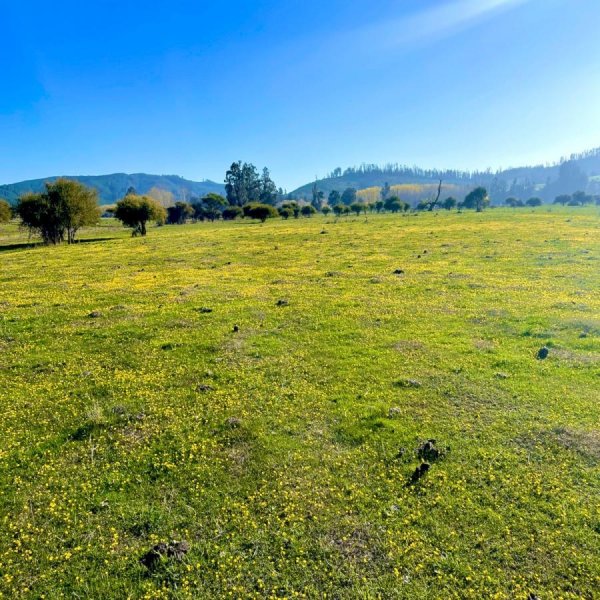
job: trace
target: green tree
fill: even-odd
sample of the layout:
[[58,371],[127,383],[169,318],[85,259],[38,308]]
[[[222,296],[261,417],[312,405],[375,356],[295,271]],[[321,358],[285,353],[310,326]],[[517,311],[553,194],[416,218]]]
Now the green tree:
[[529,198],[526,202],[526,205],[530,207],[537,207],[542,205],[543,203],[542,199],[538,197],[531,197],[533,198]]
[[455,198],[451,197],[447,197],[442,203],[442,207],[447,210],[451,210],[457,206],[458,202]]
[[222,215],[223,220],[234,220],[242,215],[243,211],[241,207],[235,206],[228,206],[223,210]]
[[324,192],[318,189],[317,183],[315,182],[312,187],[312,196],[311,205],[318,211],[320,210],[323,204]]
[[278,212],[281,217],[285,220],[289,219],[289,217],[293,216],[293,211],[291,208],[282,206],[278,208]]
[[385,204],[383,200],[379,200],[374,203],[374,206],[377,213],[380,213],[383,209],[384,211],[384,206]]
[[177,201],[174,205],[167,208],[167,215],[166,222],[169,224],[185,224],[186,220],[194,214],[194,208],[189,204],[185,202]]
[[252,203],[246,205],[243,207],[244,215],[250,218],[259,220],[264,223],[266,219],[278,216],[278,211],[271,205],[259,203]]
[[340,203],[341,201],[341,196],[340,192],[336,190],[333,190],[329,193],[328,198],[328,203],[330,207],[332,207]]
[[563,205],[563,206],[567,204],[572,200],[572,196],[568,194],[564,194],[556,197],[554,201],[554,204],[559,204]]
[[384,209],[393,213],[397,213],[405,209],[405,204],[399,197],[395,196],[390,196],[384,203]]
[[164,223],[166,216],[166,209],[156,200],[148,196],[143,196],[129,195],[118,201],[116,205],[115,213],[115,217],[122,222],[125,227],[132,228],[132,236],[138,235],[145,236],[147,233],[147,222],[152,220],[158,223]]
[[306,205],[302,206],[301,210],[301,214],[306,217],[312,217],[317,211],[315,207],[311,204]]
[[299,218],[300,213],[301,209],[299,204],[295,201],[286,201],[288,202],[284,202],[281,206],[282,209],[290,211],[290,215],[287,216],[289,216],[293,215],[295,218]]
[[0,223],[5,223],[10,221],[12,214],[11,208],[8,202],[4,199],[0,199]]
[[337,204],[333,206],[333,210],[334,214],[338,217],[344,213],[346,208],[344,205],[340,204]]
[[352,212],[356,213],[357,216],[359,216],[361,212],[366,212],[367,207],[365,203],[361,202],[354,202],[349,207]]
[[50,183],[46,183],[44,192],[37,194],[28,194],[20,198],[16,211],[21,220],[22,225],[41,236],[45,244],[58,244],[66,238],[69,244],[74,242],[77,231],[82,227],[96,224],[101,216],[97,203],[97,192],[75,181],[62,178]]
[[352,188],[348,188],[343,191],[341,198],[341,201],[344,205],[349,206],[355,202],[357,197],[357,193],[356,189]]
[[278,196],[278,191],[276,186],[270,176],[269,168],[264,167],[259,184],[260,191],[259,192],[259,199],[261,203],[274,205]]
[[480,213],[490,202],[486,188],[482,187],[477,187],[466,196],[463,203],[464,208],[473,209]]
[[326,216],[331,212],[331,207],[328,205],[324,205],[321,209],[322,214]]
[[219,194],[213,193],[209,193],[201,199],[201,202],[204,207],[204,211],[205,217],[211,221],[213,221],[221,217],[221,215],[224,209],[228,204],[227,200]]
[[249,203],[265,203],[272,204],[276,201],[277,195],[277,189],[274,183],[271,179],[267,168],[263,169],[263,173],[260,177],[255,166],[249,163],[243,163],[239,161],[232,164],[225,177],[225,187],[227,199],[230,205],[243,206]]

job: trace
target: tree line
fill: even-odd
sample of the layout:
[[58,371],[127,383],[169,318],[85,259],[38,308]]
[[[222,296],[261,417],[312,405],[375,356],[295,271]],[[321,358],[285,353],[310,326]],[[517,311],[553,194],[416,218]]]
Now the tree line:
[[[225,196],[211,192],[201,198],[191,198],[189,202],[180,201],[172,202],[172,195],[167,199],[138,194],[134,188],[129,188],[124,196],[114,206],[104,210],[104,215],[113,217],[132,230],[132,236],[146,236],[149,223],[177,225],[192,221],[234,220],[238,218],[251,218],[263,222],[272,217],[290,218],[311,217],[319,212],[325,215],[332,213],[337,217],[354,213],[358,215],[376,212],[405,213],[411,210],[420,211],[472,209],[481,212],[491,204],[487,188],[479,186],[468,193],[461,202],[453,197],[441,198],[442,184],[440,179],[436,199],[423,200],[414,206],[392,193],[392,189],[387,183],[381,188],[379,200],[372,202],[360,201],[355,188],[347,188],[342,191],[333,190],[327,196],[314,185],[312,191],[312,201],[304,204],[286,197],[281,188],[277,188],[266,167],[260,174],[254,165],[239,161],[232,164],[225,176]],[[63,178],[46,184],[44,192],[23,194],[13,209],[6,201],[0,200],[0,222],[6,222],[14,216],[19,218],[22,226],[32,234],[39,235],[45,244],[73,243],[80,228],[97,224],[101,215],[96,191],[76,181]],[[599,198],[580,191],[570,195],[563,194],[556,197],[555,204],[577,206],[600,202]],[[525,202],[513,196],[504,201],[505,206],[516,208],[523,206],[534,207],[544,204],[540,197],[531,197]]]

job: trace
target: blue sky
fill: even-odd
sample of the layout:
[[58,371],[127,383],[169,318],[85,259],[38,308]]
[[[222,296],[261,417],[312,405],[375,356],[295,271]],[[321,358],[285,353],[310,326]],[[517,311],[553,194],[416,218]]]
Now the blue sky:
[[238,159],[269,166],[276,183],[290,190],[340,166],[393,162],[429,167],[492,168],[550,161],[569,153],[600,146],[600,2],[596,0],[330,0],[231,0],[227,3],[179,0],[167,2],[105,1],[7,2],[0,2],[3,42],[0,51],[0,142],[0,184],[58,174],[95,174],[142,171],[221,181],[228,164]]

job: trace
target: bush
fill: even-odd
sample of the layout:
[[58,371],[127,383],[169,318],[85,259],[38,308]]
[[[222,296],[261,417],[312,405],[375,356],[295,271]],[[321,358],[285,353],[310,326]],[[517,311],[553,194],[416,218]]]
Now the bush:
[[355,202],[351,204],[349,208],[353,212],[358,216],[359,216],[361,212],[365,212],[366,215],[366,213],[367,207],[365,203],[361,202]]
[[264,204],[260,203],[251,203],[253,204],[248,204],[243,207],[244,216],[246,216],[250,218],[259,220],[264,223],[267,218],[272,218],[278,216],[278,211],[271,205]]
[[223,220],[234,220],[238,217],[242,216],[243,212],[242,208],[238,206],[229,206],[223,210],[222,215]]
[[526,205],[530,207],[536,207],[540,206],[544,203],[543,202],[540,198],[536,197],[532,197],[526,201]]
[[153,220],[160,224],[164,223],[166,216],[166,210],[155,200],[147,196],[129,195],[117,202],[115,213],[115,217],[121,221],[124,226],[132,228],[132,236],[140,235],[145,236],[147,232],[146,224],[149,220]]
[[327,205],[324,205],[321,209],[322,214],[326,216],[331,212],[331,207]]
[[189,204],[185,202],[176,202],[175,205],[167,208],[167,216],[166,220],[167,224],[185,224],[188,218],[192,216],[195,212],[193,207]]
[[301,214],[306,217],[310,217],[314,215],[317,211],[314,206],[310,205],[304,205],[301,209]]

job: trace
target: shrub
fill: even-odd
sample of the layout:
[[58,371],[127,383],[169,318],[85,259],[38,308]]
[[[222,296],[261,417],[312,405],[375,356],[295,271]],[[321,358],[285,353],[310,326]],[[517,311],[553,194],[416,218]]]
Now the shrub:
[[167,224],[184,224],[188,218],[192,216],[195,212],[193,207],[189,204],[185,202],[176,202],[174,206],[167,207],[167,216],[166,220]]
[[544,203],[543,202],[540,198],[536,197],[532,197],[526,201],[526,205],[530,207],[535,207],[540,206]]
[[238,206],[228,206],[223,210],[222,215],[223,220],[234,220],[238,217],[242,216],[243,212],[242,208]]
[[132,236],[139,235],[145,236],[147,232],[146,225],[148,221],[153,220],[160,224],[164,223],[166,216],[166,211],[155,199],[146,196],[129,195],[117,202],[115,213],[115,217],[121,221],[125,227],[132,227]]
[[260,203],[251,203],[253,204],[248,204],[243,207],[244,216],[246,216],[250,218],[259,220],[264,223],[266,219],[278,216],[278,211],[271,205],[264,204]]
[[301,214],[306,217],[310,217],[314,215],[317,211],[314,206],[310,205],[304,205],[301,209]]
[[325,205],[321,208],[321,212],[326,216],[331,212],[331,208],[329,205]]

